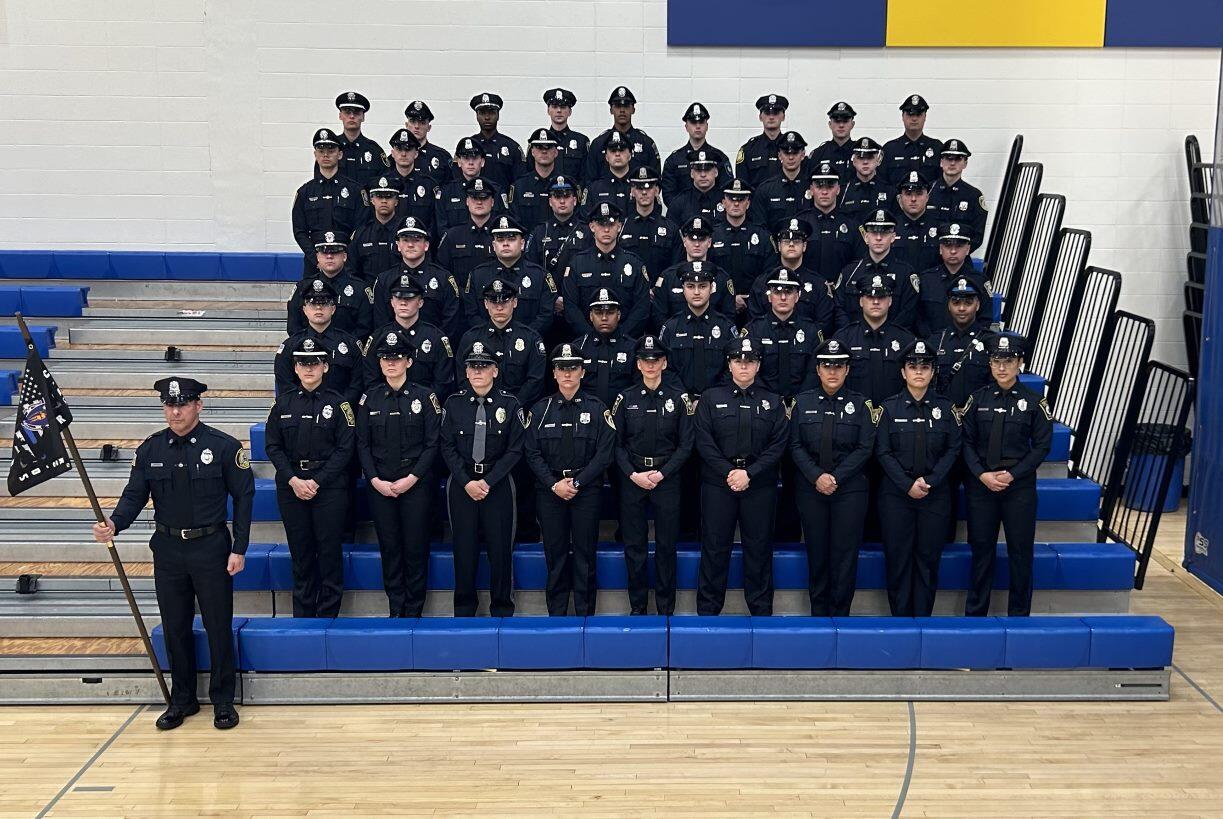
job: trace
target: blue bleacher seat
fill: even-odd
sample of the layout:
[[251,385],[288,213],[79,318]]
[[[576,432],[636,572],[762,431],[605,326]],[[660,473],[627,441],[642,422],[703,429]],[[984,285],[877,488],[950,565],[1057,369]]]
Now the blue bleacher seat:
[[[195,653],[195,661],[197,672],[211,670],[210,653],[206,633],[203,627],[201,617],[194,617],[192,628]],[[167,672],[169,668],[168,654],[165,647],[163,627],[159,624],[151,631],[150,638],[159,667]],[[232,635],[235,658],[240,658],[238,636],[241,628],[249,621],[247,617],[234,617],[232,623]]]
[[292,560],[287,544],[278,544],[268,553],[269,577],[272,591],[289,591],[293,589],[292,570]]
[[827,669],[836,667],[837,641],[837,631],[831,618],[821,617],[790,616],[786,617],[752,617],[752,652],[750,667],[761,669]]
[[939,566],[938,589],[961,590],[968,588],[971,575],[971,549],[965,543],[951,543],[944,547]]
[[[1033,548],[1032,579],[1034,588],[1047,589],[1055,587],[1058,574],[1058,560],[1057,553],[1045,543],[1034,543]],[[1005,544],[998,543],[994,571],[993,587],[997,590],[1009,590],[1009,564]]]
[[80,317],[83,313],[83,309],[87,304],[88,287],[62,286],[21,286],[18,295],[21,310],[25,316]]
[[[546,588],[547,570],[545,557],[541,549],[530,548],[527,544],[518,544],[515,548],[513,560],[514,588],[518,590],[542,590]],[[486,566],[487,562],[483,560],[481,565]]]
[[[255,494],[253,503],[252,516],[252,521],[280,521],[280,516],[275,494],[275,480],[270,478],[266,479],[256,478],[255,483]],[[232,507],[229,513],[229,519],[232,519]]]
[[1046,462],[1064,462],[1069,460],[1071,444],[1071,431],[1069,427],[1061,423],[1053,422],[1053,434],[1050,452],[1046,458]]
[[264,422],[260,422],[251,425],[249,433],[250,441],[250,459],[253,461],[268,461],[265,448],[266,434],[266,426]]
[[327,669],[326,632],[332,621],[328,619],[252,618],[239,631],[240,660],[239,669],[264,672],[316,671]]
[[1088,664],[1093,667],[1104,668],[1163,668],[1172,665],[1174,629],[1161,618],[1152,616],[1085,616],[1081,618],[1090,631],[1090,649]]
[[54,268],[54,256],[52,251],[44,250],[0,250],[0,278],[9,279],[36,279],[47,278],[52,275]]
[[1086,479],[1062,478],[1038,479],[1037,520],[1042,521],[1097,521],[1100,503],[1100,485]]
[[677,616],[670,618],[670,664],[672,668],[685,669],[740,669],[750,667],[752,659],[752,618],[745,616],[724,616],[714,617],[690,616]]
[[325,642],[327,670],[341,671],[408,671],[414,668],[413,647],[416,620],[400,618],[361,618],[337,618],[327,627]]
[[1043,376],[1035,373],[1027,372],[1019,374],[1018,381],[1039,394],[1043,396],[1045,393],[1046,381]]
[[921,652],[921,630],[912,618],[871,617],[834,617],[833,621],[837,632],[836,667],[842,669],[902,669],[919,667]]
[[492,669],[497,667],[501,618],[426,618],[417,621],[413,633],[414,669],[443,671]]
[[[27,351],[20,329],[16,326],[0,326],[0,358],[13,359],[25,359]],[[36,326],[32,325],[28,327],[32,339],[40,355],[45,358],[50,355],[50,351],[55,345],[54,336],[57,326]]]
[[668,661],[668,639],[667,618],[659,616],[599,616],[586,618],[583,631],[583,649],[584,667],[594,669],[643,669],[666,668]]
[[69,279],[103,279],[112,278],[110,255],[107,251],[85,250],[60,250],[53,253],[53,268],[50,274],[50,278]]
[[205,252],[177,252],[165,254],[167,277],[173,280],[221,280],[221,254]]
[[1006,651],[1004,659],[1005,667],[1020,669],[1025,668],[1075,668],[1085,666],[1089,660],[1091,636],[1090,628],[1079,617],[1041,616],[1028,618],[1018,617],[1003,620],[1006,631]]
[[300,253],[281,253],[275,254],[275,277],[277,281],[288,282],[300,281],[303,277],[304,268],[303,257]]
[[[378,551],[348,551],[345,555],[345,563],[344,584],[345,590],[382,590],[384,587],[381,556]],[[431,584],[430,588],[442,588]]]
[[1123,544],[1097,543],[1053,543],[1048,546],[1057,554],[1057,572],[1053,587],[1082,590],[1120,590],[1132,588],[1136,564],[1136,553]]
[[916,624],[921,631],[921,651],[918,667],[925,669],[995,669],[1003,666],[1006,646],[1006,631],[1001,620],[996,618],[929,617],[915,619]]
[[277,254],[265,253],[248,253],[235,252],[220,254],[220,267],[217,278],[229,281],[275,281]]
[[21,288],[16,286],[0,286],[0,315],[7,316],[13,316],[16,312],[22,311]]
[[243,570],[232,578],[234,591],[268,591],[271,587],[271,578],[269,560],[269,554],[273,548],[273,544],[248,544],[245,563]]
[[162,280],[168,277],[166,266],[166,253],[153,251],[138,251],[134,252],[111,253],[110,257],[111,278],[127,280]]
[[515,617],[501,619],[498,637],[498,655],[496,667],[507,670],[574,669],[583,667],[583,629],[585,617]]

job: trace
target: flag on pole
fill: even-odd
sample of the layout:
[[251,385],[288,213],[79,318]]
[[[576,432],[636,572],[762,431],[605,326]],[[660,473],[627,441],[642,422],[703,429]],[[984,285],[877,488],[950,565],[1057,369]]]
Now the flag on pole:
[[32,344],[27,344],[28,350],[25,370],[21,379],[20,401],[16,416],[10,469],[7,482],[9,494],[13,496],[71,470],[72,462],[66,450],[62,431],[72,420],[71,414],[57,385]]

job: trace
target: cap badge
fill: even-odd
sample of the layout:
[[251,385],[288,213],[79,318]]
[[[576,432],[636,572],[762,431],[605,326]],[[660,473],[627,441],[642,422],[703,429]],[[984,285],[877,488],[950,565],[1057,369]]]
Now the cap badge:
[[315,343],[313,339],[304,339],[303,345],[303,349],[308,352],[312,352],[315,348]]
[[774,104],[778,101],[776,95],[769,95],[768,100],[769,104]]
[[324,285],[321,279],[315,279],[312,285],[312,289],[316,292],[320,292],[324,289]]
[[391,332],[386,335],[386,344],[390,346],[394,346],[398,344],[398,338],[397,333]]
[[179,382],[177,380],[173,380],[169,383],[168,390],[168,394],[173,397],[177,397],[181,394]]
[[910,104],[915,106],[919,104],[919,98],[916,94],[910,98]]

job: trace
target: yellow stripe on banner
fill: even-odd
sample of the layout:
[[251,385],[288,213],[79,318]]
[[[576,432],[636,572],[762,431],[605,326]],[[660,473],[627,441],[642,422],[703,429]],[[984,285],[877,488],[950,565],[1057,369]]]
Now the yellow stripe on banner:
[[891,47],[1104,47],[1106,0],[888,0],[888,11],[886,44]]

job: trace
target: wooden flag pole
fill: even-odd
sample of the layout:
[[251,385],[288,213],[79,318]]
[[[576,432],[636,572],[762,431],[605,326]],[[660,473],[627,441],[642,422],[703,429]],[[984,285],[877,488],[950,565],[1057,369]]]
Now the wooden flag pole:
[[[157,659],[137,602],[133,594],[125,568],[120,558],[114,540],[110,539],[106,543],[109,555],[116,571],[143,644],[144,649],[155,675],[165,703],[170,705],[170,692],[163,673]],[[61,428],[61,434],[80,477],[98,523],[106,524],[107,519],[102,509],[71,432],[68,428]],[[21,313],[15,313],[17,321],[26,344],[33,348],[34,343]],[[48,412],[52,412],[54,407],[47,407]]]

